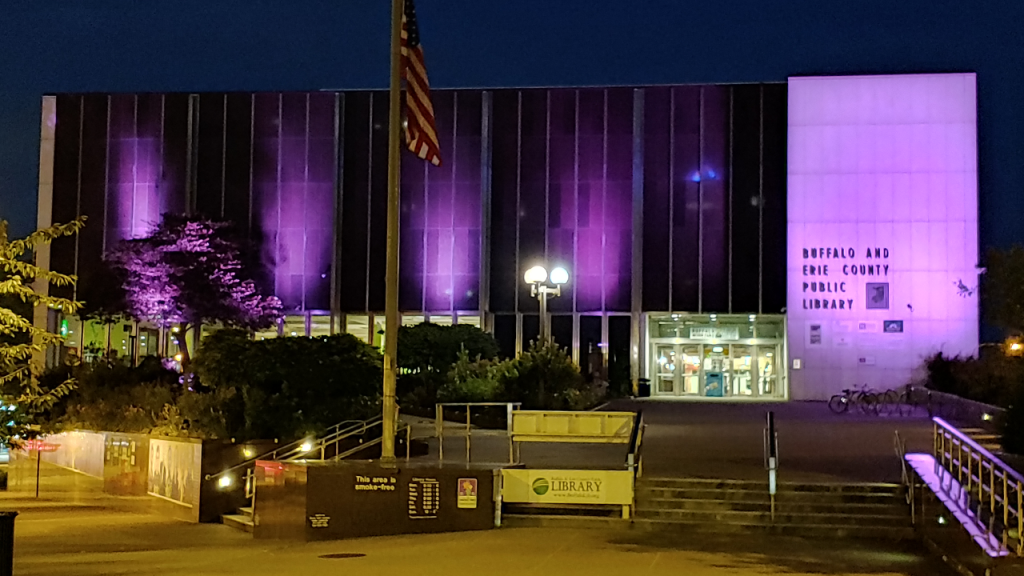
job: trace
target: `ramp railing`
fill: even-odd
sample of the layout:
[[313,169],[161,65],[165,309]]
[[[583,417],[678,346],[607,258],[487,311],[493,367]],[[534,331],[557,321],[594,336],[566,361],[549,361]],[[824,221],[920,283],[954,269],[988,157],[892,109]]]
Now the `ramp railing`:
[[1024,556],[1024,477],[975,441],[941,418],[935,417],[933,421],[933,446],[936,474],[950,482],[955,479],[963,493],[950,495],[968,501],[970,509],[991,538],[1002,543],[1003,547],[1019,557]]

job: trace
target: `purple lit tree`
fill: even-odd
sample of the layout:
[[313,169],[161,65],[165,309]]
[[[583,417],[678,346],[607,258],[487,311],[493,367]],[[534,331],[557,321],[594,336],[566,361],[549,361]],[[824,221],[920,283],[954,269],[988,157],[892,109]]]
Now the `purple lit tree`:
[[252,277],[252,271],[243,263],[242,246],[229,224],[196,217],[167,214],[148,237],[122,241],[107,257],[109,262],[123,274],[127,311],[131,316],[165,327],[178,327],[178,344],[182,356],[181,365],[187,371],[191,360],[186,337],[189,331],[203,324],[218,323],[226,326],[255,330],[269,327],[281,317],[281,302],[274,296],[262,296]]

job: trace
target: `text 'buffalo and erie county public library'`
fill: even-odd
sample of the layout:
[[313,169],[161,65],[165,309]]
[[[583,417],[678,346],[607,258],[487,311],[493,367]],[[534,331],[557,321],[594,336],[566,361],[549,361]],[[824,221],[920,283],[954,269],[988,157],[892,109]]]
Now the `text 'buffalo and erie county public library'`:
[[[522,274],[535,264],[568,269],[570,280],[548,304],[553,340],[567,347],[586,374],[606,379],[649,380],[652,397],[728,399],[823,399],[854,385],[892,387],[908,383],[929,353],[972,354],[978,350],[978,297],[970,290],[978,281],[978,201],[976,77],[967,73],[790,78],[786,83],[757,84],[471,90],[435,90],[434,103],[444,163],[440,168],[413,161],[402,163],[400,305],[403,323],[472,324],[493,332],[506,355],[518,354],[540,335],[539,311]],[[105,288],[96,264],[117,241],[147,234],[164,212],[191,213],[231,221],[257,247],[269,271],[263,289],[280,297],[289,313],[277,327],[256,337],[323,335],[345,331],[378,345],[383,343],[388,95],[384,92],[60,94],[43,98],[40,219],[61,223],[84,213],[90,222],[77,239],[52,246],[50,267],[80,276],[77,298]],[[69,336],[67,347],[81,354],[174,355],[175,345],[160,328],[137,323],[109,325],[56,315],[50,320]]]

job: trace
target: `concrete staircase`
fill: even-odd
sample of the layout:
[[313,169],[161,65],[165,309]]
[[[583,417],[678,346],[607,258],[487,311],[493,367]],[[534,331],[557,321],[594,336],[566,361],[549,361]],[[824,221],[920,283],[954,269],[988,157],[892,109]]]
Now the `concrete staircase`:
[[238,509],[238,514],[226,514],[221,517],[223,524],[249,533],[253,532],[254,523],[253,518],[253,507],[243,507]]
[[900,486],[887,484],[781,484],[777,492],[775,517],[772,521],[767,482],[666,478],[644,478],[637,481],[634,528],[657,530],[673,529],[724,532],[767,531],[813,537],[837,537],[908,538],[913,536],[910,514]]

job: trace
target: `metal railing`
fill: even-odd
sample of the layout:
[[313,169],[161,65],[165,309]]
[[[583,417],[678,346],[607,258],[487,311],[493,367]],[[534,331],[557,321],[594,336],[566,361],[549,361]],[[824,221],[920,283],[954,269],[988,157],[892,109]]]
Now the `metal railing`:
[[900,462],[901,468],[901,484],[905,489],[905,501],[910,507],[912,523],[916,523],[915,504],[915,500],[914,496],[915,488],[914,475],[910,472],[906,458],[906,441],[903,439],[898,430],[894,431],[894,451]]
[[204,475],[205,480],[221,479],[239,470],[246,469],[245,479],[247,496],[252,477],[252,470],[257,460],[295,460],[297,455],[305,455],[319,448],[322,460],[327,445],[335,445],[340,441],[356,434],[363,434],[381,421],[381,417],[377,416],[367,420],[348,420],[340,422],[328,428],[326,433],[318,439],[303,438],[248,459],[240,463],[225,469],[217,473]]
[[436,403],[435,408],[435,436],[438,440],[438,455],[439,461],[444,461],[444,411],[446,407],[451,408],[460,407],[465,408],[465,415],[466,419],[464,431],[466,454],[466,462],[471,461],[472,408],[494,407],[505,406],[506,418],[506,433],[508,437],[509,459],[509,464],[517,463],[517,457],[512,439],[512,424],[513,418],[512,413],[520,408],[521,402],[467,402],[465,403]]
[[954,499],[967,499],[968,509],[973,513],[988,537],[1000,542],[1006,550],[1021,558],[1024,554],[1024,477],[976,442],[940,417],[934,417],[933,446],[937,476],[945,483],[945,479],[956,479],[961,489],[959,494],[950,494]]
[[646,425],[643,421],[643,410],[638,410],[633,425],[628,446],[629,446],[626,458],[626,468],[633,473],[634,481],[638,478],[642,477],[642,447],[643,435]]

